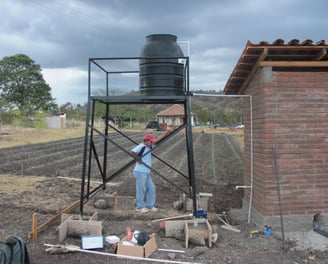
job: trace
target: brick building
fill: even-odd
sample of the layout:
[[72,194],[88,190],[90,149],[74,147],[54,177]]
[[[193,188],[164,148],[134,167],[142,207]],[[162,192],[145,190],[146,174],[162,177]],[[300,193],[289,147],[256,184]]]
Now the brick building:
[[313,43],[310,39],[303,42],[293,40],[287,43],[279,39],[271,43],[263,42],[256,44],[248,42],[226,84],[224,94],[243,95],[249,95],[252,100],[245,100],[244,110],[245,142],[245,166],[244,183],[246,187],[244,193],[243,208],[249,210],[252,222],[262,225],[267,224],[279,226],[281,214],[283,216],[284,226],[289,230],[312,227],[312,216],[317,213],[328,216],[328,57],[327,53],[328,45],[323,41]]

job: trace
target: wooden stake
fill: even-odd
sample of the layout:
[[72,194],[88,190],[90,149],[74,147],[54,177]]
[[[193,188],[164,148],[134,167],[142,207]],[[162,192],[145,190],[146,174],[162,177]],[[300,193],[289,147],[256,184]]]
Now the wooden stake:
[[31,238],[32,240],[36,240],[37,238],[37,213],[33,213],[32,218],[32,227]]

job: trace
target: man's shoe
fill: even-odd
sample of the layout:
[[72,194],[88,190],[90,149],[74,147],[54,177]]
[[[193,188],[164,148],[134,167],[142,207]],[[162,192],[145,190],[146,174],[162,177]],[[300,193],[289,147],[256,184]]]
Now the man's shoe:
[[149,212],[149,209],[147,208],[136,208],[136,211],[141,213],[145,213]]
[[151,207],[153,208],[149,208],[147,209],[153,212],[157,212],[159,209],[155,207]]

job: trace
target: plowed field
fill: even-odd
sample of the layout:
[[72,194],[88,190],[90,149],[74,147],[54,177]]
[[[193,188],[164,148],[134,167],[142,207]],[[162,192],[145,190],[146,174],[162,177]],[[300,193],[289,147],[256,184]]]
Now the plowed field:
[[[309,261],[309,252],[282,251],[279,238],[261,236],[255,239],[249,239],[249,230],[255,227],[247,223],[247,217],[241,211],[243,190],[236,190],[235,185],[242,185],[243,167],[242,133],[206,133],[193,133],[194,163],[197,192],[205,192],[214,194],[209,200],[208,219],[220,238],[210,249],[206,246],[192,246],[187,249],[184,248],[184,241],[174,238],[166,238],[158,222],[152,222],[152,220],[186,213],[173,209],[173,204],[181,194],[181,189],[188,189],[188,179],[155,158],[152,165],[165,179],[154,174],[153,179],[156,185],[157,199],[156,205],[161,211],[144,214],[136,213],[134,208],[119,210],[94,208],[92,202],[85,205],[86,214],[98,210],[100,220],[103,221],[103,235],[116,235],[122,238],[125,234],[127,225],[133,229],[156,233],[158,248],[185,250],[184,254],[155,251],[150,258],[163,259],[170,259],[171,261],[196,263],[304,263],[304,260]],[[31,263],[144,263],[139,261],[119,259],[107,256],[77,252],[51,255],[45,252],[45,243],[57,244],[56,228],[60,223],[51,224],[45,231],[40,233],[37,240],[29,240],[28,235],[31,230],[32,213],[38,213],[40,225],[80,198],[80,183],[82,172],[84,137],[70,139],[18,146],[0,149],[0,216],[0,239],[3,240],[10,235],[20,235],[26,240]],[[185,136],[182,132],[162,143],[153,153],[184,174],[188,176],[187,155]],[[134,180],[130,168],[110,182],[107,192],[116,192],[122,196],[135,196]],[[108,175],[118,169],[131,158],[119,148],[110,144],[108,159]],[[222,229],[215,214],[226,211],[231,215],[232,223],[238,225],[242,232],[237,233]],[[92,187],[97,187],[101,182],[94,163],[92,169]],[[134,145],[112,134],[116,142],[125,149],[131,149]],[[145,131],[141,132],[128,132],[129,137],[139,143]],[[80,240],[76,238],[68,238],[66,242],[80,246]],[[112,247],[107,246],[99,252],[113,253]],[[103,140],[95,137],[95,142],[101,150]],[[314,263],[322,263],[319,256]],[[102,158],[102,151],[97,154]],[[77,207],[75,214],[79,212]],[[156,263],[151,261],[146,263]]]

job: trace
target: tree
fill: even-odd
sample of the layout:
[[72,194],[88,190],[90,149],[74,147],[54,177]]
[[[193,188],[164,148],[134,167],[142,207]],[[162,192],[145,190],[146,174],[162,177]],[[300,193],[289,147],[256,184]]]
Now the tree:
[[5,57],[0,62],[0,96],[4,99],[14,108],[18,108],[25,117],[35,113],[41,109],[47,111],[58,109],[54,99],[51,95],[51,88],[45,81],[42,75],[40,66],[34,63],[34,61],[24,54],[16,54],[18,55]]

